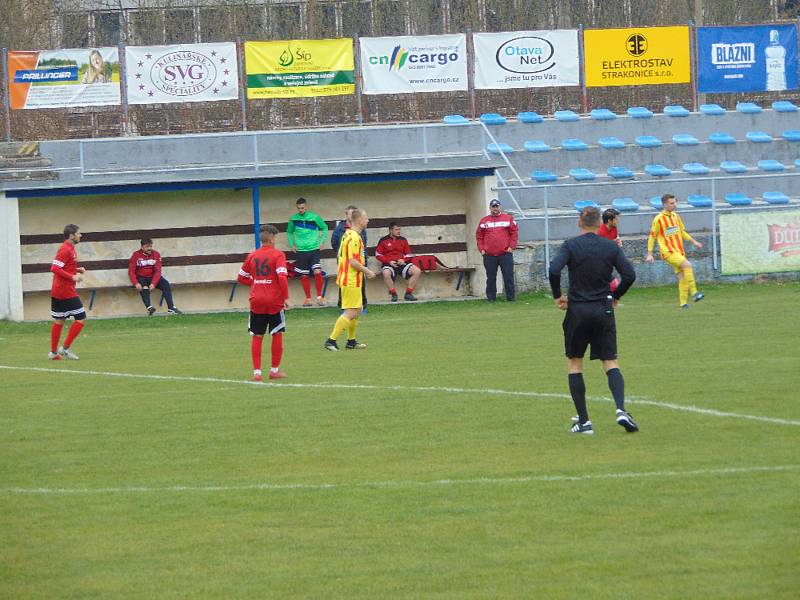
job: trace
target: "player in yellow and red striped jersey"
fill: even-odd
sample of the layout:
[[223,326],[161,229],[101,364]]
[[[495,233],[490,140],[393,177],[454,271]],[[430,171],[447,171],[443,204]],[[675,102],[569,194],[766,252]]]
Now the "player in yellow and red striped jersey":
[[681,308],[688,309],[688,295],[692,295],[694,301],[698,302],[704,298],[704,294],[698,291],[692,266],[685,255],[683,240],[689,241],[697,248],[702,248],[702,244],[687,233],[681,218],[675,211],[677,203],[674,194],[665,194],[662,198],[663,209],[653,220],[648,240],[646,262],[651,265],[654,261],[652,250],[657,240],[662,259],[672,266],[678,278],[679,290],[679,300]]

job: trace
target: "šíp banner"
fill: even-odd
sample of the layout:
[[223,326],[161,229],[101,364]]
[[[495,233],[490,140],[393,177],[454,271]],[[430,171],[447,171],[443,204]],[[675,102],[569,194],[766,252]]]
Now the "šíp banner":
[[720,241],[723,275],[751,274],[775,272],[800,271],[800,210],[786,210],[766,211],[725,213],[720,215]]

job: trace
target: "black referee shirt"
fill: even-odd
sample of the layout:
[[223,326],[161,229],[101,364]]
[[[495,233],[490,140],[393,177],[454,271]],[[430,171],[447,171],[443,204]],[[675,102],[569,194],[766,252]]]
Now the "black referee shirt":
[[633,266],[616,243],[593,233],[585,233],[577,237],[566,240],[549,265],[549,278],[553,297],[557,299],[562,295],[561,286],[561,273],[564,267],[568,267],[569,279],[568,301],[573,302],[591,302],[605,300],[609,294],[613,268],[621,275],[621,283],[612,295],[616,299],[622,297],[635,281],[636,275]]

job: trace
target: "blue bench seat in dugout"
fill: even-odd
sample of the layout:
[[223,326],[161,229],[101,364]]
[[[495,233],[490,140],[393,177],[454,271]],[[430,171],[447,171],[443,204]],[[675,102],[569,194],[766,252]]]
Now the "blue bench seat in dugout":
[[634,212],[639,210],[639,204],[634,201],[633,198],[627,197],[622,197],[620,198],[614,198],[612,202],[612,207],[622,212]]
[[574,202],[574,206],[577,211],[580,212],[585,208],[590,207],[596,208],[600,208],[598,204],[593,200],[582,200]]
[[711,171],[710,169],[701,163],[697,162],[691,162],[683,165],[683,171],[690,174],[695,175],[708,175]]
[[662,141],[658,137],[651,135],[640,135],[642,136],[637,136],[635,140],[636,144],[643,148],[656,148],[662,146]]
[[776,160],[770,159],[765,159],[763,160],[759,160],[757,164],[759,169],[766,172],[780,172],[785,170],[785,166],[780,162]]
[[768,143],[773,141],[772,136],[764,132],[759,132],[747,132],[745,137],[748,141],[756,143]]
[[607,170],[607,174],[611,177],[615,179],[630,179],[634,178],[634,172],[630,169],[626,167],[620,166],[610,166]]
[[544,121],[543,117],[534,111],[526,111],[524,112],[519,112],[517,117],[520,122],[527,123],[540,123]]
[[669,176],[673,173],[670,169],[663,165],[659,164],[647,164],[644,169],[647,174],[652,176],[659,177],[664,177]]
[[743,173],[747,172],[747,167],[739,161],[729,160],[720,162],[720,168],[727,173],[732,174]]
[[714,144],[721,145],[726,145],[735,144],[735,138],[731,135],[726,133],[720,132],[716,132],[709,135],[709,141]]
[[605,137],[598,138],[598,145],[605,149],[621,149],[625,147],[624,142],[618,138],[613,136],[609,136]]
[[691,112],[684,107],[680,105],[669,105],[664,107],[664,114],[671,117],[688,117]]
[[617,115],[608,109],[602,108],[597,108],[590,111],[590,117],[594,120],[613,120],[617,118]]
[[513,153],[513,148],[509,144],[503,143],[489,143],[486,148],[487,152],[494,154],[509,154]]
[[644,119],[648,119],[653,117],[653,112],[645,107],[631,107],[627,109],[627,114],[632,118]]
[[752,199],[744,194],[737,192],[729,193],[725,195],[726,202],[732,206],[747,206],[752,204]]
[[534,170],[531,175],[532,179],[540,183],[554,182],[557,181],[558,177],[556,174],[549,171],[543,170]]
[[699,145],[699,140],[693,136],[689,134],[674,134],[672,138],[673,143],[679,146],[692,146]]
[[569,138],[562,141],[562,149],[569,151],[580,151],[588,149],[588,145],[579,138]]
[[789,197],[785,194],[781,192],[777,191],[770,191],[762,193],[762,197],[764,201],[770,204],[781,205],[789,203]]
[[596,174],[590,170],[585,168],[574,168],[569,171],[570,176],[574,178],[577,181],[592,181],[596,179]]
[[506,123],[506,119],[500,115],[496,113],[485,113],[480,116],[481,122],[487,125],[502,125]]
[[543,141],[539,140],[533,140],[524,142],[523,146],[525,150],[529,152],[536,153],[548,152],[552,149],[548,144]]
[[574,122],[579,121],[580,118],[578,114],[571,110],[559,110],[554,113],[554,117],[559,121],[564,122]]
[[457,125],[461,125],[470,123],[469,119],[461,115],[446,115],[443,119],[444,124]]
[[738,102],[736,106],[737,111],[743,114],[757,114],[761,113],[763,109],[758,105],[752,102]]
[[725,114],[726,110],[718,104],[711,103],[713,104],[704,104],[700,106],[700,112],[705,115],[710,116],[720,116]]
[[687,195],[687,203],[691,206],[697,208],[706,208],[712,206],[712,201],[710,197],[703,195]]

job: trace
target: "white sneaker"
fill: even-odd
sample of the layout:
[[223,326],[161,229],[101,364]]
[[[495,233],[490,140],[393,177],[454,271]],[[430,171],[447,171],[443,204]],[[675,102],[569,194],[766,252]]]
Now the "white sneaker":
[[63,347],[63,346],[59,348],[58,353],[61,357],[71,360],[79,360],[79,357],[73,352],[69,349]]
[[48,352],[48,359],[51,360],[61,360],[61,355],[57,352]]

